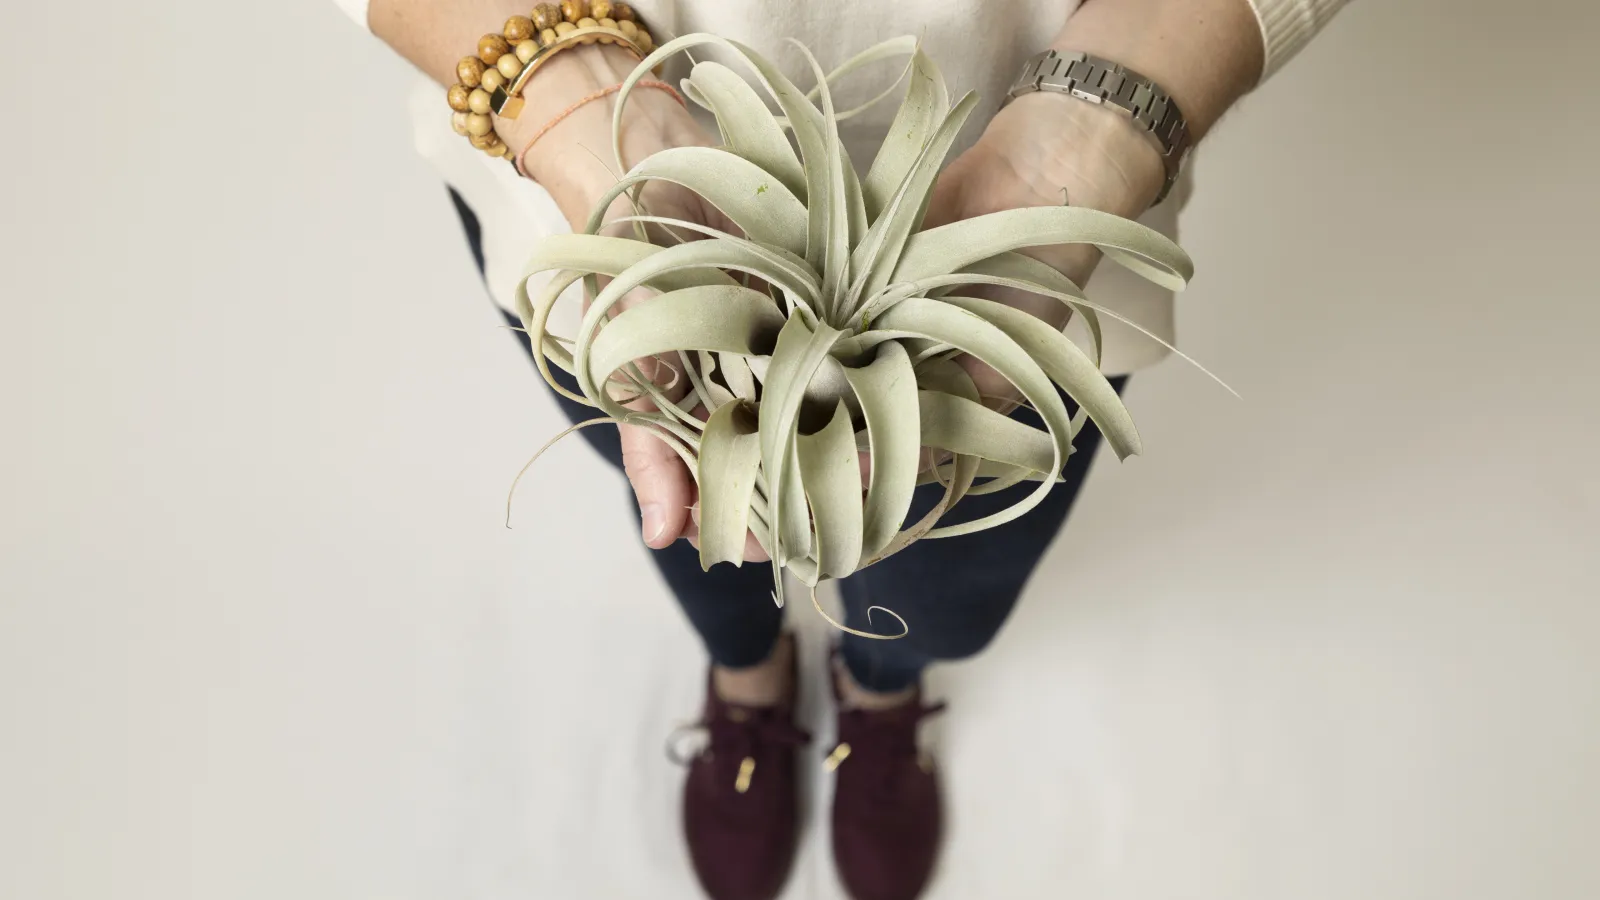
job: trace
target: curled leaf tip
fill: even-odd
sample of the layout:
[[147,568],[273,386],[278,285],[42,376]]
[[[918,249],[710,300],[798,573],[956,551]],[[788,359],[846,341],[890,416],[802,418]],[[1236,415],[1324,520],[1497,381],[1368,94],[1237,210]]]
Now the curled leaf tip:
[[880,634],[851,628],[835,620],[823,609],[817,596],[816,586],[811,586],[810,597],[815,610],[829,625],[844,633],[868,639],[879,640],[895,640],[905,637],[909,632],[909,626],[901,616],[888,608],[874,605],[869,607],[867,611],[868,623],[871,624],[873,610],[880,610],[895,618],[900,624],[902,629],[899,634]]

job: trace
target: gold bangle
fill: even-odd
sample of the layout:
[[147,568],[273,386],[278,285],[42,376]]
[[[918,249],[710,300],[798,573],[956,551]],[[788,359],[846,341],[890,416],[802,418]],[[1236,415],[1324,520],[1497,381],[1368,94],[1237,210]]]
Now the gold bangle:
[[633,42],[627,39],[620,32],[600,27],[584,27],[571,30],[551,44],[542,47],[512,83],[497,88],[490,96],[490,108],[495,114],[508,119],[517,119],[526,104],[521,95],[528,82],[549,59],[564,50],[586,43],[592,43],[602,35],[610,39],[607,43],[613,43],[630,51],[642,62],[646,54]]

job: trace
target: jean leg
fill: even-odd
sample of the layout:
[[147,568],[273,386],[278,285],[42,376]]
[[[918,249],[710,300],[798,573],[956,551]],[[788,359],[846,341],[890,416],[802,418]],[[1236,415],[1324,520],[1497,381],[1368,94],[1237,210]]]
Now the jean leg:
[[[1099,432],[1090,422],[1075,442],[1076,449],[1062,469],[1063,483],[1056,484],[1040,505],[1006,525],[966,535],[917,542],[902,552],[843,580],[840,585],[848,627],[871,632],[893,632],[898,627],[892,618],[878,612],[869,624],[868,609],[874,605],[887,608],[904,618],[910,630],[904,638],[882,641],[845,634],[840,654],[857,683],[870,690],[889,693],[911,686],[930,662],[966,658],[980,653],[1000,630],[1045,551],[1066,520],[1101,443]],[[965,497],[943,525],[969,521],[1008,507],[1037,486],[1026,481],[998,493]],[[939,485],[919,487],[909,521],[922,517],[944,493]],[[1014,416],[1035,426],[1042,426],[1033,412],[1021,410]],[[1120,394],[1128,379],[1111,379]]]
[[[682,540],[664,549],[649,551],[652,559],[716,664],[732,668],[750,667],[767,658],[780,635],[784,615],[769,598],[772,586],[770,566],[749,564],[737,567],[724,563],[702,572],[698,551]],[[578,432],[598,453],[621,472],[623,467],[620,441],[616,428],[594,427]],[[449,192],[481,276],[484,271],[481,223],[457,193]],[[595,417],[599,411],[551,391],[564,414],[573,424]],[[574,393],[578,391],[575,380],[561,370],[553,370],[557,380]],[[512,332],[531,359],[531,346],[528,336],[520,330]],[[637,517],[639,511],[631,489],[625,493]],[[517,318],[501,311],[512,327],[521,329]]]

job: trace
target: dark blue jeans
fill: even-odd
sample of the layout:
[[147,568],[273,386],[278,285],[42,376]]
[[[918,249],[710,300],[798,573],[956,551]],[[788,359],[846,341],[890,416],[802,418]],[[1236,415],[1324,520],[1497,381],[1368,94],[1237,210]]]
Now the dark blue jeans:
[[[838,582],[848,626],[865,631],[893,631],[897,624],[881,614],[869,625],[866,614],[871,605],[889,608],[906,620],[910,632],[899,640],[876,640],[843,635],[841,653],[855,680],[870,690],[890,692],[912,685],[930,662],[966,658],[984,650],[1004,623],[1037,563],[1065,521],[1101,441],[1091,423],[1079,437],[1062,474],[1064,478],[1035,509],[1004,526],[964,536],[922,542]],[[750,667],[766,658],[780,634],[783,613],[770,600],[772,571],[770,565],[719,565],[702,572],[697,551],[684,540],[650,555],[716,664],[734,668]],[[943,524],[972,520],[1010,505],[1034,485],[1026,483],[995,493],[964,498]],[[580,432],[605,459],[622,470],[620,442],[615,429],[589,428]],[[481,275],[483,264],[480,224],[471,210],[451,192]],[[943,490],[935,484],[918,488],[911,516],[918,518],[936,503]],[[594,417],[597,411],[551,392],[567,417],[574,422]],[[1042,427],[1034,413],[1019,409],[1015,417]],[[556,369],[568,388],[577,391],[576,383]],[[529,351],[528,336],[513,332]],[[1112,380],[1120,393],[1125,377]]]

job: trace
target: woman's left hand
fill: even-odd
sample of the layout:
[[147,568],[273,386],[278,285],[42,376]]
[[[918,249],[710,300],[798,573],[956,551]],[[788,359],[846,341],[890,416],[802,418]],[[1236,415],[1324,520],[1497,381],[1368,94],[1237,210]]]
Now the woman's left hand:
[[[1017,99],[998,113],[976,144],[948,165],[936,184],[924,225],[924,229],[1009,209],[1065,204],[1094,208],[1134,219],[1156,198],[1165,174],[1156,149],[1125,116],[1064,95],[1034,94]],[[964,292],[1005,303],[1034,315],[1060,328],[1065,326],[1071,311],[1057,299],[1002,288],[973,286]],[[1086,245],[1054,245],[1022,251],[1056,268],[1082,287],[1099,261],[1099,251]],[[979,391],[991,406],[1008,411],[1016,406],[1016,388],[991,368],[966,356],[959,360],[974,378]]]

